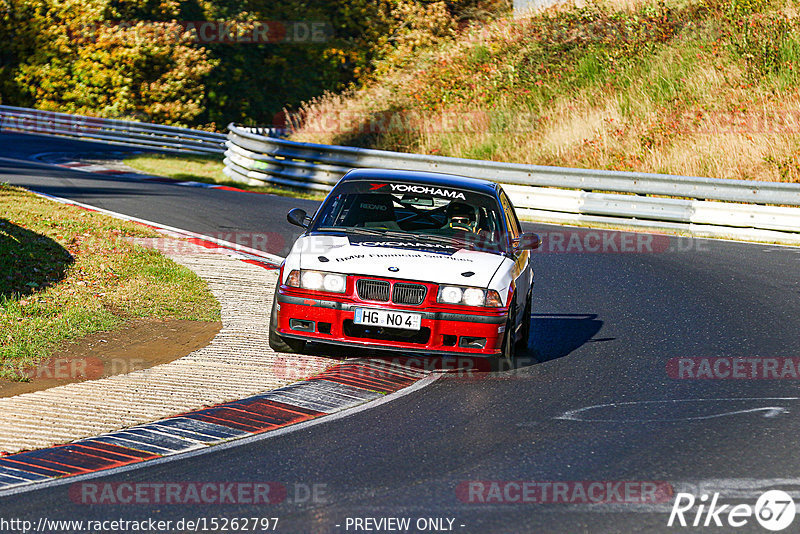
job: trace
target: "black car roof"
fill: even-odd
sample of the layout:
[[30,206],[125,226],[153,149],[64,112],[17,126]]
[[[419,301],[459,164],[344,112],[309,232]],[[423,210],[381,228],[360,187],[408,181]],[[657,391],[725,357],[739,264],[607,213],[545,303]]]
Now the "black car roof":
[[355,169],[350,171],[342,178],[340,182],[359,181],[372,181],[376,180],[416,183],[441,187],[464,189],[491,195],[496,195],[499,187],[496,183],[488,180],[472,178],[449,174],[419,171],[414,171],[379,169]]

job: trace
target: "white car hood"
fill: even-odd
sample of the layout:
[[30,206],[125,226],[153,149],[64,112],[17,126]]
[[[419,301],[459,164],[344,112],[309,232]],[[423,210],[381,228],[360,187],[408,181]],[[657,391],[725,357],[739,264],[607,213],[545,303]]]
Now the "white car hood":
[[[452,246],[426,241],[401,238],[397,239],[376,236],[360,235],[354,236],[310,235],[299,238],[295,243],[290,256],[298,255],[301,269],[311,269],[348,274],[394,278],[447,284],[482,287],[486,288],[499,267],[506,258],[502,255],[457,248]],[[474,273],[467,276],[462,273]]]

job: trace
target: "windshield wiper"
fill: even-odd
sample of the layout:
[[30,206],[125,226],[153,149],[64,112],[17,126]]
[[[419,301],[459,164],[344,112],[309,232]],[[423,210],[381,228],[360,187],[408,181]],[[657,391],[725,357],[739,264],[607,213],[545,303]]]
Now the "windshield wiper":
[[412,238],[417,239],[427,237],[423,234],[418,234],[411,232],[392,230],[387,230],[385,234],[390,235],[397,237],[408,238]]
[[353,233],[367,235],[378,235],[382,236],[431,241],[462,247],[467,246],[471,248],[474,244],[466,240],[453,237],[430,234],[418,234],[411,232],[386,229],[363,227],[322,227],[318,230],[329,231],[336,231],[344,233]]
[[335,231],[345,233],[353,233],[369,235],[373,235],[388,236],[404,238],[416,238],[420,237],[419,235],[414,233],[388,229],[364,227],[323,227],[319,230],[328,231]]
[[317,229],[320,231],[326,231],[342,233],[355,233],[369,235],[384,235],[385,231],[380,229],[367,228],[361,227],[321,227]]
[[383,235],[405,238],[409,238],[425,240],[460,246],[472,245],[467,241],[453,237],[436,235],[434,234],[419,234],[407,231],[385,230]]
[[429,234],[421,234],[417,235],[415,234],[416,237],[447,244],[450,244],[460,246],[472,246],[473,244],[468,242],[467,240],[455,238],[455,237],[444,236]]

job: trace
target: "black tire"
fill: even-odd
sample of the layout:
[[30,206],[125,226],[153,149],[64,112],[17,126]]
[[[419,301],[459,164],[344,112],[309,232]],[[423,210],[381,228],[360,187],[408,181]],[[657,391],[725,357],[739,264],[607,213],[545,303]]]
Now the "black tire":
[[526,301],[526,305],[521,320],[520,337],[517,343],[517,352],[527,350],[530,338],[530,328],[532,305],[532,294],[529,293]]
[[302,353],[305,349],[306,345],[305,341],[281,337],[276,330],[278,322],[277,319],[277,290],[273,301],[270,319],[269,332],[269,344],[272,349],[277,352],[288,353]]
[[515,316],[514,318],[515,313],[512,311],[507,321],[503,339],[501,354],[496,359],[496,371],[503,371],[513,369],[516,356],[516,344],[513,339]]

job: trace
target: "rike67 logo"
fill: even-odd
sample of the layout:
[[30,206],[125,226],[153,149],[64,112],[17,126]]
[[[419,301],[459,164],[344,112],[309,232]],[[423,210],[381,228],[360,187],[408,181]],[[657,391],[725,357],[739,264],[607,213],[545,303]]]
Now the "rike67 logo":
[[762,527],[771,531],[782,531],[792,524],[796,514],[795,503],[789,494],[780,490],[769,490],[761,495],[757,500],[754,506],[747,504],[719,504],[720,494],[715,492],[712,497],[705,493],[698,498],[690,493],[677,493],[667,524],[668,526],[695,527],[724,526],[738,528],[752,523],[754,519]]

